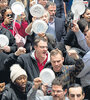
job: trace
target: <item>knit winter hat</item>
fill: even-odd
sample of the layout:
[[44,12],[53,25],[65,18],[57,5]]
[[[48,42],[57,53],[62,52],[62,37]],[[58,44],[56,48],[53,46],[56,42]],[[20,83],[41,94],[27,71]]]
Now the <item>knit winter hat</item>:
[[27,77],[27,74],[25,70],[21,68],[19,64],[15,64],[11,66],[10,69],[11,73],[10,74],[10,78],[13,83],[19,76],[24,75]]

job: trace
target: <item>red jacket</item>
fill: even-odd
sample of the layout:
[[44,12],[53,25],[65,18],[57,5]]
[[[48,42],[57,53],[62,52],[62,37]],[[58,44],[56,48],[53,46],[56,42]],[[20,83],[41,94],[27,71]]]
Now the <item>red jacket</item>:
[[[4,24],[4,21],[1,25],[5,28],[8,29],[13,35],[13,36],[17,35],[15,34],[18,33],[23,37],[27,36],[29,34],[25,33],[25,29],[28,25],[27,21],[22,21],[21,26],[19,23],[15,22],[15,26],[16,28],[11,28],[10,30],[10,26]],[[14,29],[15,31],[12,30]]]

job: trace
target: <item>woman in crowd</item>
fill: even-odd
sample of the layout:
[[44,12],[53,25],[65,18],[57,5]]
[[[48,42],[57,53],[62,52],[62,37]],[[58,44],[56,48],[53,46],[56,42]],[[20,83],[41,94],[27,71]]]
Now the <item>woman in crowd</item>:
[[85,11],[81,16],[81,18],[84,18],[88,23],[90,27],[90,7],[86,7]]
[[[25,19],[26,17],[24,13],[22,13],[22,21],[21,24],[13,21],[14,18],[14,15],[12,11],[9,7],[6,7],[1,10],[2,20],[3,22],[1,24],[3,27],[10,31],[12,34],[16,38],[16,42],[18,46],[18,41],[20,40],[22,44],[21,46],[25,44],[25,38],[29,34],[25,33],[25,28],[27,27],[28,23],[27,20]],[[17,37],[20,37],[17,39]],[[19,35],[19,36],[16,35]],[[20,39],[21,39],[21,40]]]

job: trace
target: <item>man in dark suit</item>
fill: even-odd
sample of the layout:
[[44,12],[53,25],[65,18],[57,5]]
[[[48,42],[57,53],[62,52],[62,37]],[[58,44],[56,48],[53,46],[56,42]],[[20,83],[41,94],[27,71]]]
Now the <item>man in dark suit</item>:
[[50,16],[50,18],[48,24],[48,28],[47,33],[52,34],[56,40],[58,42],[62,41],[64,37],[66,34],[65,29],[64,22],[62,18],[55,17],[56,11],[56,4],[53,2],[49,1],[49,3],[48,1],[45,7],[45,9],[49,12]]

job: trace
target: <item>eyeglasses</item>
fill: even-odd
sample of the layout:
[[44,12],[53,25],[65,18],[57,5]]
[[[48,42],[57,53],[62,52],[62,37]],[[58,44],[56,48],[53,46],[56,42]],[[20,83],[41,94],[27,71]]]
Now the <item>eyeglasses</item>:
[[8,14],[5,16],[9,17],[13,17],[13,14]]
[[44,49],[44,48],[48,49],[48,46],[38,46],[42,49]]
[[64,91],[60,90],[56,90],[58,91],[52,90],[53,93],[57,92],[58,93],[62,93]]

